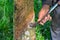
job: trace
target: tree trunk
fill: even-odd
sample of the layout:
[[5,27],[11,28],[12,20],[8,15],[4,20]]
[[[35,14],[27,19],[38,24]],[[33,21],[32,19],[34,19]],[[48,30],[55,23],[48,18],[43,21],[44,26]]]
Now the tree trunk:
[[[34,1],[33,0],[15,0],[15,14],[14,15],[15,18],[14,18],[14,36],[15,38],[14,38],[15,40],[24,40],[22,39],[22,35],[25,34],[23,33],[27,29],[28,25],[30,22],[34,22]],[[33,40],[34,38],[30,39]],[[36,32],[34,31],[34,32]],[[33,20],[33,21],[32,21]],[[34,30],[34,29],[33,29]],[[35,35],[35,34],[34,34]]]

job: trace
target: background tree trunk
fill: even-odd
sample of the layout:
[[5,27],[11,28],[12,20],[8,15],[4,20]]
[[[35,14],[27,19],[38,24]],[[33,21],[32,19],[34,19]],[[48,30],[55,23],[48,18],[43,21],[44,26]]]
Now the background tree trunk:
[[[14,20],[14,24],[15,28],[14,26],[14,32],[15,40],[22,40],[22,38],[21,37],[24,31],[28,26],[29,23],[32,22],[34,22],[34,2],[33,0],[15,0],[15,11],[14,18],[15,16]],[[33,37],[32,40],[34,39]],[[34,29],[33,28],[33,30],[34,30]],[[32,21],[32,20],[33,20],[33,21]]]

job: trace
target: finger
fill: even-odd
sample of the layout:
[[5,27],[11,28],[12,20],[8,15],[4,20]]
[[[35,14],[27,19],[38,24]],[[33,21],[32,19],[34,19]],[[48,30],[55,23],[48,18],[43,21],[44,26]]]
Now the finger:
[[42,20],[40,19],[36,20],[38,21]]
[[44,23],[48,20],[46,16],[42,21]]
[[[43,24],[47,21],[47,17],[46,17],[40,22],[38,23],[43,25],[45,25]],[[38,21],[40,21],[39,19]]]
[[43,24],[45,23],[41,22],[38,24],[45,25]]
[[39,22],[40,20],[39,18],[38,20],[39,24],[44,25],[43,22],[44,21]]
[[[43,25],[44,23],[44,18],[42,21],[38,20],[38,23]],[[39,21],[40,21],[40,22],[39,23]]]
[[39,21],[40,21],[40,19],[36,20]]
[[44,24],[47,20],[46,16],[40,23],[40,24],[44,25]]
[[38,19],[37,22],[40,23],[40,20],[42,19]]
[[48,16],[48,20],[52,20],[52,18],[49,14]]
[[50,16],[51,15],[47,15],[47,20],[49,20]]
[[52,20],[52,17],[50,15],[50,20]]

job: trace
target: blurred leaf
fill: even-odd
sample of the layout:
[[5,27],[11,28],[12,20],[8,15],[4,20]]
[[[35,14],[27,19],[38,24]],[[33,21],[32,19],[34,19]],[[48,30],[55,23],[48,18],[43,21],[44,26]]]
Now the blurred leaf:
[[0,0],[0,40],[13,40],[13,7],[14,3],[13,5],[13,0]]

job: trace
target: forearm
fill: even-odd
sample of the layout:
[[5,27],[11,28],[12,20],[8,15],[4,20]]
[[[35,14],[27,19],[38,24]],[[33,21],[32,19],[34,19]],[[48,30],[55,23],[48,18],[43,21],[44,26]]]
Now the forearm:
[[41,19],[46,15],[49,10],[50,6],[49,8],[49,5],[44,5],[39,13],[39,19]]

